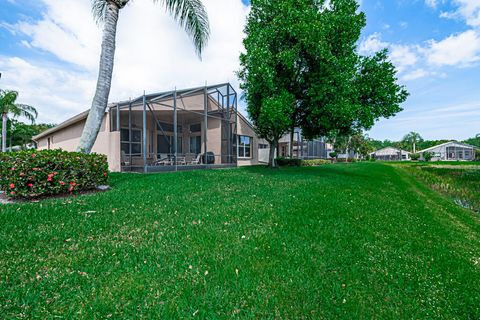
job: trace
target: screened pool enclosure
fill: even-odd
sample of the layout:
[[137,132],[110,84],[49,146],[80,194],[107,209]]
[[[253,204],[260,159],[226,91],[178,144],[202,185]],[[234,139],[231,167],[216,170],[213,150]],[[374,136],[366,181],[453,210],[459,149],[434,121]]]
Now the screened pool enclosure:
[[237,93],[229,83],[209,86],[144,95],[133,100],[121,102],[110,106],[110,126],[113,131],[120,131],[121,169],[125,171],[150,172],[183,170],[187,169],[236,166],[238,150],[237,139]]

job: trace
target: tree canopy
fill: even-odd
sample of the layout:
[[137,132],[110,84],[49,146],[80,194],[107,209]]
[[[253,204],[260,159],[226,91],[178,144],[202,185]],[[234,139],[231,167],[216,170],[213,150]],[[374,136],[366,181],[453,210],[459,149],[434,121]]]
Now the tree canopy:
[[[358,3],[354,0],[283,0],[274,2],[269,0],[251,0],[252,7],[245,30],[247,36],[244,41],[246,52],[240,55],[241,68],[239,75],[248,105],[247,110],[258,134],[272,144],[294,126],[300,127],[304,136],[308,139],[328,135],[332,130],[344,135],[350,135],[361,130],[371,128],[379,118],[392,116],[402,110],[400,104],[406,100],[408,94],[404,87],[397,84],[396,69],[388,59],[387,51],[383,50],[371,56],[362,56],[356,51],[361,31],[366,25],[365,15],[358,11]],[[275,122],[275,135],[268,123],[259,119],[272,112],[271,98],[277,100],[279,96],[290,106],[284,107],[277,104],[274,112],[285,121]]]

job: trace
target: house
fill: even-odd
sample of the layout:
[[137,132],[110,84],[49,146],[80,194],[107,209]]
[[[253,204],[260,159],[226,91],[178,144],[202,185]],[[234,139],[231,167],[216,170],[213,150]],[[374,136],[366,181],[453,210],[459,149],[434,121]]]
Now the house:
[[374,159],[382,161],[406,161],[410,160],[410,157],[411,153],[407,151],[392,147],[385,147],[369,154]]
[[420,159],[424,161],[424,155],[429,152],[432,156],[432,161],[471,161],[475,160],[475,146],[470,145],[454,141],[449,142],[443,143],[433,147],[427,148],[418,152],[420,155]]
[[[258,149],[259,141],[250,122],[237,111],[237,94],[229,83],[144,95],[132,100],[109,104],[99,134],[91,152],[106,154],[110,171],[126,171],[147,172],[172,171],[199,168],[218,168],[258,164]],[[88,113],[86,111],[32,138],[40,149],[63,149],[69,151],[76,151]]]
[[292,155],[290,155],[291,134],[289,133],[285,134],[279,141],[277,153],[279,157],[290,157],[302,159],[325,159],[329,157],[329,153],[333,151],[333,148],[330,144],[326,143],[325,139],[321,138],[310,140],[305,139],[302,135],[300,128],[295,128],[294,131],[293,140]]

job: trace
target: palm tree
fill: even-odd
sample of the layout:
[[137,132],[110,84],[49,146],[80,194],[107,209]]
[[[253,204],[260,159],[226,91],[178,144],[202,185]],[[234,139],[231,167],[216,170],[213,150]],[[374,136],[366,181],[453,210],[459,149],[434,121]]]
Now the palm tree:
[[423,139],[419,133],[413,132],[411,132],[404,136],[404,137],[402,140],[403,142],[411,144],[413,147],[412,149],[413,153],[416,153],[416,147],[417,143],[423,141]]
[[38,115],[38,114],[35,108],[29,105],[16,103],[18,96],[18,92],[14,91],[4,90],[0,90],[0,112],[2,115],[2,152],[6,152],[7,134],[7,122],[9,113],[15,118],[16,117],[22,116],[29,120],[33,123]]
[[[78,150],[86,153],[90,152],[96,139],[107,107],[111,84],[114,60],[116,37],[116,29],[120,10],[124,8],[131,0],[92,0],[92,8],[93,14],[98,23],[104,23],[99,72],[95,94],[92,104],[79,144]],[[191,37],[195,47],[197,55],[200,57],[209,37],[209,24],[207,15],[201,0],[152,0],[156,3],[162,4],[166,9],[179,23]]]

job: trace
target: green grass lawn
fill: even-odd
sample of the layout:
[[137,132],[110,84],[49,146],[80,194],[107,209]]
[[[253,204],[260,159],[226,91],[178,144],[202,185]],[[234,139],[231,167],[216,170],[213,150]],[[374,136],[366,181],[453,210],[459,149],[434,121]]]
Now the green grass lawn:
[[0,315],[5,318],[24,317],[51,318],[58,316],[66,318],[199,318],[203,319],[258,318],[276,319],[295,318],[393,319],[408,318],[480,319],[480,219],[478,215],[461,208],[421,183],[401,168],[379,163],[333,164],[315,168],[290,168],[274,170],[259,167],[146,175],[114,174],[111,180],[113,190],[106,193],[0,207]]

